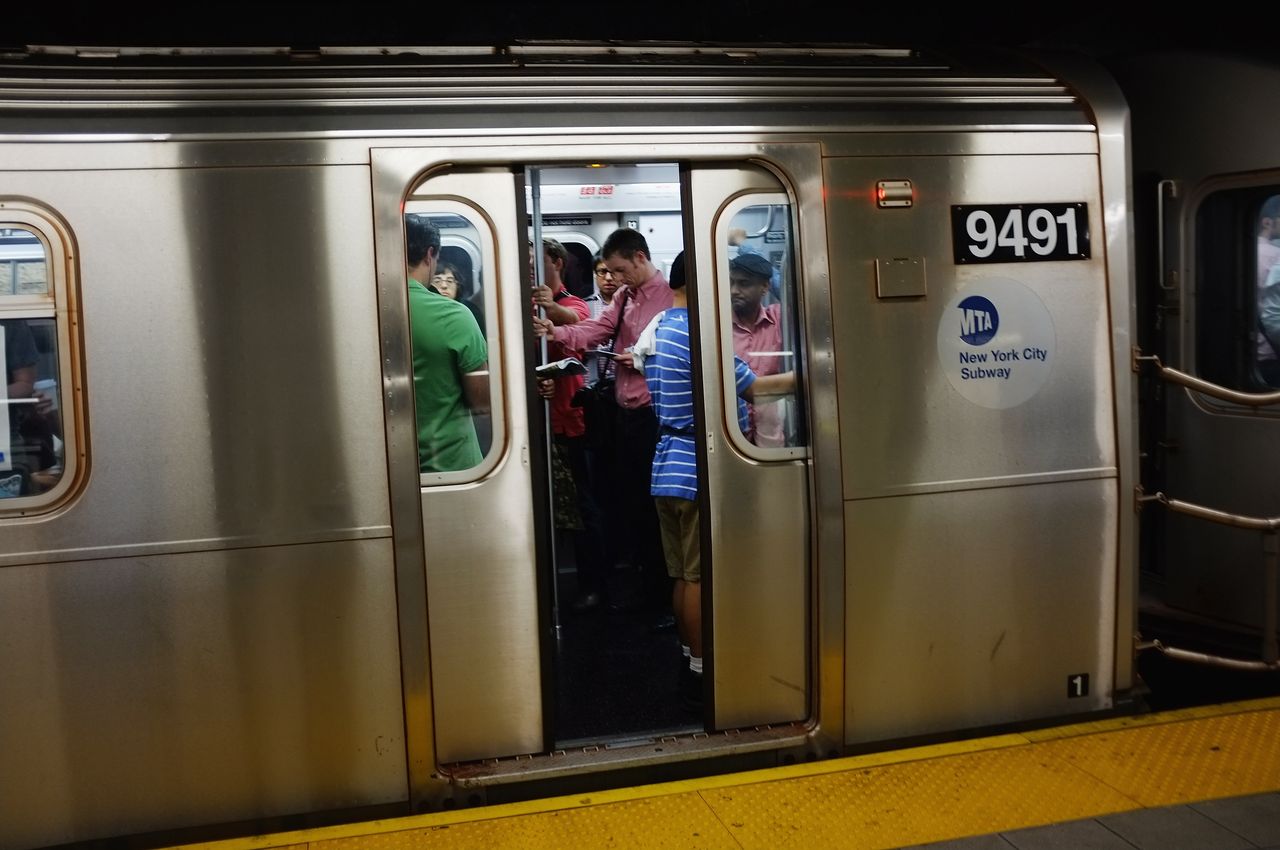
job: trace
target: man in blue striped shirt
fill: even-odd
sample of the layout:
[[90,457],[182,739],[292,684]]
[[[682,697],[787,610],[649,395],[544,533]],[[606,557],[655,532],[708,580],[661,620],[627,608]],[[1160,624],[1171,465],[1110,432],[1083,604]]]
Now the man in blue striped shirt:
[[[669,284],[673,292],[672,307],[657,316],[638,340],[633,352],[641,360],[660,431],[653,464],[651,492],[655,499],[668,574],[675,580],[672,605],[684,655],[688,657],[688,665],[682,669],[681,691],[687,707],[695,711],[702,707],[702,650],[698,473],[693,375],[683,251],[672,262]],[[794,372],[757,377],[742,359],[734,356],[735,384],[738,397],[750,400],[757,396],[785,394],[794,388]],[[739,401],[739,418],[744,421],[747,408]]]

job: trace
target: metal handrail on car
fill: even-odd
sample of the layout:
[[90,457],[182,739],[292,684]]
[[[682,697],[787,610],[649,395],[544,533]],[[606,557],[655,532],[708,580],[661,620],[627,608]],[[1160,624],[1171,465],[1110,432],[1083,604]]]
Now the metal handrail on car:
[[[1141,644],[1140,649],[1153,648],[1172,658],[1242,670],[1280,670],[1280,647],[1277,640],[1277,596],[1280,517],[1253,517],[1230,513],[1171,498],[1160,491],[1147,496],[1139,485],[1136,494],[1136,507],[1140,510],[1144,503],[1156,502],[1175,512],[1224,525],[1259,531],[1262,535],[1264,558],[1264,620],[1261,651],[1263,661],[1247,661],[1168,647],[1157,641]],[[1264,393],[1249,393],[1228,389],[1162,364],[1157,356],[1141,354],[1140,349],[1133,347],[1133,368],[1136,373],[1144,361],[1154,364],[1161,379],[1223,401],[1251,407],[1261,407],[1280,403],[1280,391]]]
[[1145,503],[1156,502],[1175,512],[1224,525],[1260,531],[1262,535],[1264,558],[1264,620],[1261,644],[1262,661],[1247,661],[1168,647],[1157,641],[1141,645],[1140,649],[1153,648],[1172,658],[1241,670],[1280,670],[1280,644],[1277,640],[1277,590],[1280,567],[1280,542],[1280,517],[1253,517],[1226,512],[1167,497],[1162,491],[1146,496],[1139,485],[1136,495],[1136,506],[1139,510]]
[[1162,364],[1158,356],[1141,354],[1140,349],[1133,347],[1133,371],[1137,372],[1142,362],[1149,362],[1154,364],[1161,379],[1190,389],[1194,391],[1220,400],[1251,407],[1259,407],[1280,404],[1280,390],[1264,393],[1249,393],[1229,389]]

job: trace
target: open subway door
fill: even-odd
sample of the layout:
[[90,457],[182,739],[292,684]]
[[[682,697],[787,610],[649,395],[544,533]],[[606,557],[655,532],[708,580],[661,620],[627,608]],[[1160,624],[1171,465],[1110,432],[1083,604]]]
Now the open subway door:
[[[696,306],[700,353],[703,416],[700,436],[704,539],[710,542],[710,557],[704,559],[708,640],[714,706],[710,720],[719,729],[801,720],[809,715],[809,663],[810,511],[808,412],[803,391],[806,361],[801,331],[793,204],[777,177],[759,166],[741,165],[698,165],[688,171],[696,263],[691,300]],[[793,373],[797,389],[783,396],[741,404],[735,391],[735,356],[758,374]]]
[[[602,761],[662,736],[802,722],[815,714],[810,668],[812,527],[806,363],[794,200],[778,177],[739,158],[735,165],[688,164],[696,148],[674,146],[662,160],[599,167],[506,161],[509,150],[462,151],[450,150],[447,166],[429,149],[374,150],[376,210],[388,442],[397,560],[397,584],[411,782],[416,798],[432,795],[452,766],[580,747]],[[692,370],[700,418],[697,436],[703,555],[704,708],[681,709],[676,675],[680,646],[674,632],[637,631],[645,653],[667,653],[673,662],[654,674],[637,664],[625,634],[626,615],[600,610],[574,615],[560,596],[579,564],[553,521],[556,488],[547,410],[530,392],[541,348],[533,334],[527,279],[536,227],[559,228],[568,219],[581,241],[604,245],[611,230],[629,227],[647,236],[656,267],[665,272],[680,249],[691,262],[691,301],[696,309]],[[453,348],[458,373],[487,382],[482,400],[466,399],[466,451],[448,453],[448,463],[430,461],[425,447],[438,428],[419,385],[434,370],[417,351],[451,324],[467,328],[471,340]],[[572,658],[585,656],[620,680],[624,698],[668,700],[676,712],[652,726],[606,716],[586,733],[564,720],[603,688],[600,678],[575,678]],[[453,305],[424,294],[412,268],[413,219],[428,221],[439,235],[441,263],[451,267]],[[761,374],[788,372],[797,378],[787,393],[741,406],[734,391],[735,355]],[[558,195],[585,196],[570,183],[577,167],[598,200],[587,209],[556,206]],[[619,176],[648,181],[644,186],[615,186],[607,181]],[[796,744],[803,733],[794,729],[772,736]],[[816,170],[813,149],[795,154]],[[607,565],[614,581],[626,571],[615,563]]]
[[[375,150],[375,197],[391,200],[377,206],[379,284],[386,377],[384,383],[397,562],[397,588],[411,781],[416,789],[426,788],[437,764],[544,750],[533,483],[529,429],[526,413],[526,354],[521,331],[527,321],[527,300],[521,296],[521,263],[527,261],[523,235],[516,232],[519,174],[508,168],[440,168],[432,174],[430,153],[419,150]],[[425,292],[430,280],[407,280],[414,239],[408,219],[428,221],[440,239],[438,271],[449,265],[457,282],[453,300]],[[432,344],[466,383],[483,386],[482,399],[466,398],[431,359]]]

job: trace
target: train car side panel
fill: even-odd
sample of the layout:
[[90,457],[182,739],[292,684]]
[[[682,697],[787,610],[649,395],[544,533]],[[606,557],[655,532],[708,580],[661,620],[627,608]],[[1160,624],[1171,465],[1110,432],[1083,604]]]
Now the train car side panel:
[[0,659],[7,681],[25,686],[0,688],[1,758],[0,847],[27,847],[242,819],[250,811],[269,816],[399,801],[406,798],[403,717],[400,705],[391,551],[385,539],[286,547],[271,547],[58,564],[55,572],[37,566],[0,569]]
[[[844,452],[847,621],[847,740],[857,742],[1108,707],[1114,692],[1117,475],[1105,267],[1102,236],[1096,157],[1066,154],[827,160],[827,180],[847,191],[831,195],[832,244],[841,246],[834,291],[843,445],[863,448]],[[872,190],[881,179],[909,180],[917,195],[910,208],[878,208]],[[982,706],[965,695],[976,686]],[[902,664],[904,651],[919,662]]]
[[991,725],[1023,717],[1051,717],[1109,707],[1112,699],[1114,598],[1104,591],[1114,584],[1117,495],[1113,482],[1103,480],[1016,487],[1016,498],[1002,488],[847,502],[849,631],[847,720],[850,742],[865,742]]
[[79,246],[88,418],[99,427],[91,450],[92,475],[71,509],[53,518],[9,523],[5,559],[16,562],[120,553],[389,535],[390,528],[381,406],[367,168],[328,169],[243,167],[7,174],[8,191],[40,199],[68,219]]
[[89,449],[90,474],[75,498],[52,515],[5,521],[5,566],[0,573],[0,668],[9,684],[0,690],[3,846],[32,846],[208,823],[401,801],[407,799],[403,717],[380,383],[367,168],[258,167],[246,148],[245,167],[95,171],[92,152],[64,146],[68,172],[7,172],[5,189],[37,199],[65,217],[79,245],[87,417],[97,426]]

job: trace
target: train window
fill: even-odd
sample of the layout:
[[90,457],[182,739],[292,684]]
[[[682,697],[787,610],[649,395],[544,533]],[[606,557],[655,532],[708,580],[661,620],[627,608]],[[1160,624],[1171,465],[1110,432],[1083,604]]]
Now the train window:
[[1258,214],[1258,239],[1256,271],[1257,290],[1255,303],[1256,345],[1253,349],[1255,376],[1270,388],[1280,387],[1280,194],[1272,194],[1264,200]]
[[1246,391],[1266,391],[1280,387],[1280,195],[1280,185],[1221,190],[1206,197],[1197,211],[1198,266],[1197,273],[1197,370],[1200,376],[1225,386]]
[[[496,338],[490,325],[496,309],[491,282],[486,279],[494,265],[493,238],[482,216],[461,203],[450,201],[414,201],[407,203],[405,217],[410,328],[421,483],[425,485],[454,483],[479,477],[494,463],[495,411],[501,399],[495,382],[490,382],[490,363],[497,359]],[[437,245],[434,256],[428,249]]]
[[0,202],[0,369],[7,377],[0,395],[0,513],[19,515],[48,508],[69,488],[68,466],[75,466],[75,456],[68,452],[63,425],[67,380],[64,354],[69,334],[63,318],[70,314],[58,304],[66,298],[65,265],[53,262],[66,257],[62,235],[35,207],[19,202]]
[[800,344],[795,284],[791,273],[793,250],[791,210],[787,196],[752,194],[736,199],[719,219],[717,235],[724,252],[718,275],[720,310],[730,321],[723,322],[722,361],[726,365],[724,387],[726,399],[734,399],[733,356],[743,359],[758,377],[792,373],[798,377],[790,389],[782,394],[755,398],[749,403],[739,399],[737,424],[729,429],[734,441],[746,454],[764,459],[780,459],[802,455],[808,440],[803,405],[799,396]]
[[0,296],[45,296],[49,294],[48,273],[48,262],[44,245],[35,233],[23,227],[7,227],[0,230]]

